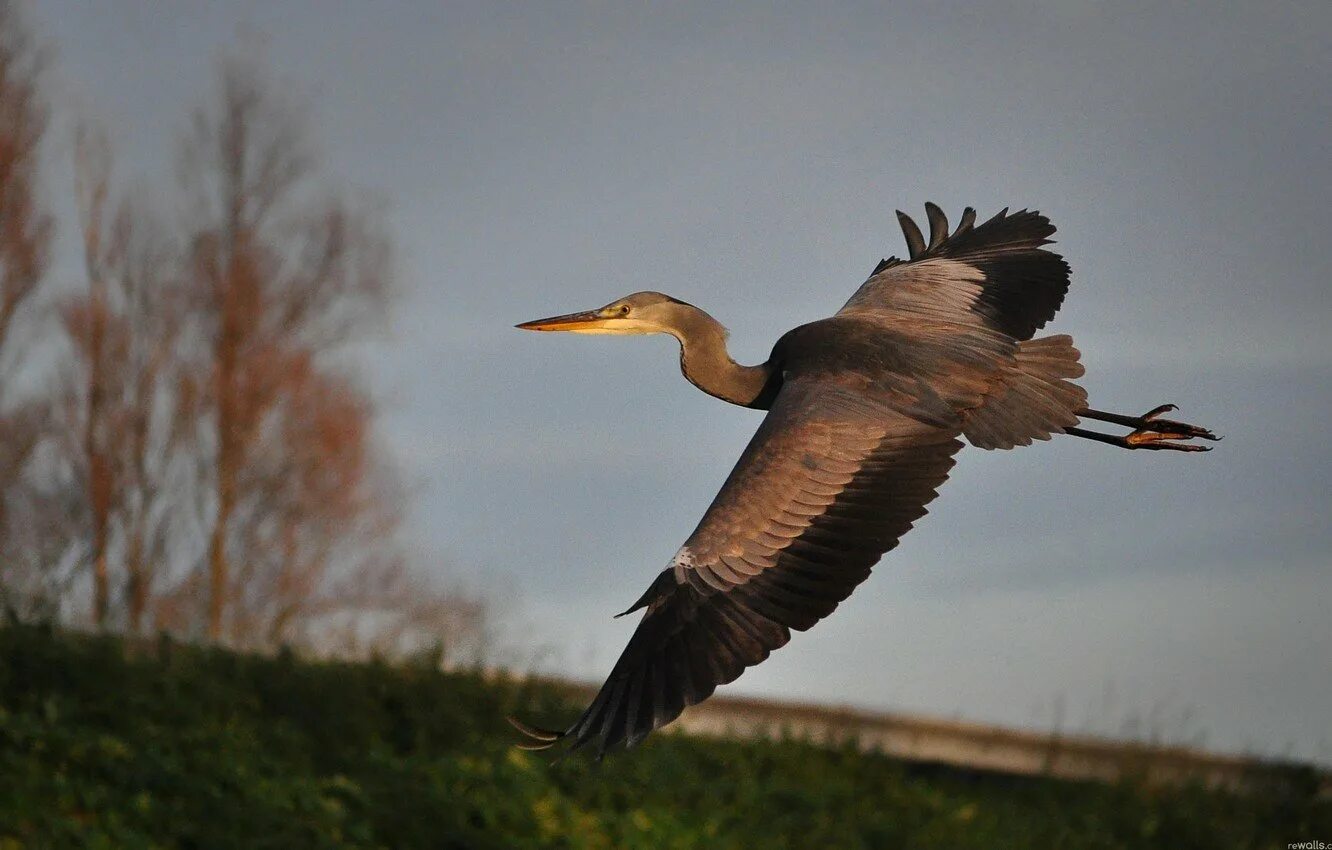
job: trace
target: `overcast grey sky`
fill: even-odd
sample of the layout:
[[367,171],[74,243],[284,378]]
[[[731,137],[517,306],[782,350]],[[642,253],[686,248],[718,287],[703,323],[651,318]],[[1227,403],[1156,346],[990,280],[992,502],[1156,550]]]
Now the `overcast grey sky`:
[[690,532],[760,417],[719,403],[681,380],[671,340],[559,337],[512,331],[513,322],[600,304],[637,289],[659,289],[704,307],[730,327],[736,358],[756,363],[784,329],[833,312],[881,257],[904,248],[892,212],[936,200],[955,218],[962,208],[1036,207],[1051,216],[1074,273],[1073,290],[1051,330],[1076,336],[1095,407],[1136,413],[1168,400],[1227,437],[1210,456],[1128,452],[1068,438],[1005,454],[966,450],[930,513],[836,614],[730,686],[736,691],[1030,726],[1117,732],[1136,714],[1165,735],[1206,731],[1208,746],[1332,760],[1332,460],[1325,433],[1332,409],[1328,232],[1332,4],[1051,2],[758,4],[119,1],[41,0],[32,21],[57,50],[56,97],[109,123],[127,172],[164,180],[174,167],[173,138],[211,83],[217,56],[243,32],[262,33],[275,71],[310,98],[330,175],[387,203],[405,294],[367,369],[387,407],[382,434],[420,487],[411,532],[444,570],[505,600],[510,641],[527,651],[549,646],[545,667],[592,679],[604,676],[634,625],[609,617],[635,599]]

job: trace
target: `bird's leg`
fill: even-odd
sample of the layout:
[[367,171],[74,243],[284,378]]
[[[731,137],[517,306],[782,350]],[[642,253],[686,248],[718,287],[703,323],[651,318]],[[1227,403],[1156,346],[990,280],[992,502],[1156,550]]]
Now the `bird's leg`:
[[1110,435],[1074,427],[1064,428],[1065,433],[1129,449],[1172,450],[1183,451],[1209,451],[1209,447],[1177,441],[1188,441],[1196,438],[1215,441],[1221,439],[1208,429],[1186,423],[1159,418],[1163,414],[1176,409],[1176,405],[1166,404],[1157,407],[1140,416],[1129,416],[1086,408],[1075,412],[1079,417],[1119,424],[1133,429],[1129,435],[1121,436]]

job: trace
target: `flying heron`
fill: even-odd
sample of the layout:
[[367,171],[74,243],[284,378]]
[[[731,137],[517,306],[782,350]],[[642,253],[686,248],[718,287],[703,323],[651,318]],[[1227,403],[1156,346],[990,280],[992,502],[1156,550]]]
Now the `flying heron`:
[[[669,334],[679,340],[683,375],[703,392],[737,405],[769,411],[694,532],[626,614],[646,609],[636,630],[593,702],[565,731],[549,731],[511,719],[533,749],[593,746],[599,757],[616,745],[632,746],[788,642],[792,629],[804,631],[832,612],[925,512],[965,440],[980,449],[1009,449],[1063,433],[1133,450],[1206,451],[1192,439],[1219,439],[1205,428],[1162,418],[1174,405],[1161,405],[1138,417],[1089,409],[1085,391],[1070,381],[1085,373],[1069,335],[1032,338],[1057,312],[1069,285],[1069,267],[1061,256],[1043,248],[1056,230],[1041,213],[1003,211],[980,225],[969,207],[952,233],[940,207],[928,203],[929,241],[910,217],[898,211],[910,258],[882,260],[836,315],[794,328],[778,340],[765,364],[740,366],[727,354],[725,328],[703,310],[658,292],[637,292],[597,309],[521,323],[519,329],[594,334]],[[1123,436],[1081,429],[1081,418],[1130,428]]]

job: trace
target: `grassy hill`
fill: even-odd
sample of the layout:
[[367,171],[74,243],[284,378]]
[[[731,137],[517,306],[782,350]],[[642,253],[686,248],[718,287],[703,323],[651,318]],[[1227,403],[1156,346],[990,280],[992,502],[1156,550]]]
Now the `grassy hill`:
[[658,734],[641,748],[597,763],[576,756],[557,763],[510,748],[513,736],[501,718],[511,712],[554,725],[574,711],[556,686],[434,671],[429,664],[397,666],[264,658],[171,644],[154,653],[127,654],[119,641],[24,627],[0,628],[0,848],[528,848],[966,848],[1285,847],[1288,842],[1332,837],[1332,802],[1298,791],[1272,796],[1236,797],[1202,790],[1071,784],[914,767],[877,756],[792,742],[724,742]]

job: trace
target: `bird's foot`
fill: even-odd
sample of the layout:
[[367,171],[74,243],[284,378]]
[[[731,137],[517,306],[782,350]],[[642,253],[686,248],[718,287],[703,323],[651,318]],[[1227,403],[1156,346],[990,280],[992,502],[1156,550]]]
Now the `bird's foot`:
[[[1200,439],[1218,442],[1221,438],[1208,429],[1187,423],[1160,418],[1163,414],[1179,409],[1175,404],[1163,404],[1149,411],[1131,423],[1125,423],[1136,429],[1126,438],[1135,448],[1148,446],[1162,441]],[[1207,451],[1209,447],[1192,445],[1170,447],[1190,451]]]
[[1209,451],[1210,447],[1190,442],[1195,439],[1214,441],[1222,439],[1209,429],[1187,423],[1161,418],[1162,414],[1178,409],[1174,404],[1163,404],[1139,416],[1131,416],[1088,409],[1078,411],[1078,417],[1113,423],[1133,429],[1128,435],[1122,437],[1086,431],[1079,428],[1065,428],[1067,433],[1130,449],[1167,450],[1197,452]]
[[1193,439],[1191,435],[1181,433],[1138,430],[1133,432],[1124,438],[1127,448],[1134,449],[1169,450],[1192,452],[1203,452],[1210,451],[1211,447],[1191,443],[1174,441]]
[[1195,438],[1213,441],[1221,439],[1208,429],[1187,423],[1160,418],[1163,414],[1179,409],[1173,404],[1163,404],[1149,411],[1129,424],[1135,429],[1124,438],[1130,449],[1171,450],[1193,452],[1210,451],[1210,447],[1187,442]]

